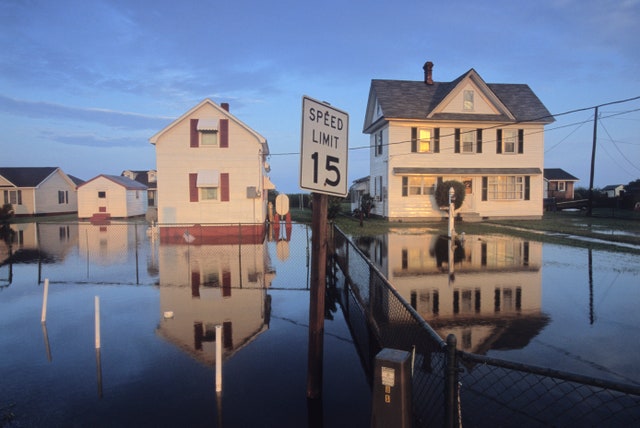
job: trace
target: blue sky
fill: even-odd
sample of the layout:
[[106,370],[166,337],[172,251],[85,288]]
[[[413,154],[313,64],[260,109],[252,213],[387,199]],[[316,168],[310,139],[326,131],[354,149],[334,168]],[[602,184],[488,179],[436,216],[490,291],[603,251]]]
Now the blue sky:
[[[361,133],[371,79],[422,80],[424,62],[433,61],[435,81],[451,81],[473,67],[487,83],[527,83],[553,114],[640,96],[640,0],[446,1],[281,1],[65,0],[0,0],[0,166],[60,166],[65,172],[87,180],[101,173],[120,174],[123,170],[155,168],[155,148],[148,141],[151,136],[205,98],[229,103],[232,113],[267,139],[271,150],[271,178],[281,192],[299,192],[299,157],[302,95],[326,101],[349,114],[349,181],[368,175],[368,149],[368,136]],[[595,187],[640,179],[640,100],[600,108]],[[593,109],[560,116],[546,130],[545,167],[559,167],[580,178],[579,186],[588,187],[593,129]]]

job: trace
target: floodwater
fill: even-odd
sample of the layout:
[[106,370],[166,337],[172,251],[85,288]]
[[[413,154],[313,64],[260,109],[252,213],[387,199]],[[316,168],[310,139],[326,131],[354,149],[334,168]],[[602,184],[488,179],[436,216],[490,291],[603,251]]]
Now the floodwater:
[[[367,426],[370,419],[370,388],[340,309],[334,306],[325,323],[323,400],[306,401],[309,290],[308,292],[308,229],[296,224],[291,232],[259,245],[161,245],[146,234],[146,225],[118,224],[98,226],[82,224],[13,224],[17,232],[11,258],[6,250],[0,256],[0,426],[185,426],[236,427]],[[221,339],[223,352],[222,395],[216,395],[215,368],[215,339]],[[99,297],[100,351],[96,352],[95,297]],[[45,279],[49,282],[45,324],[41,323]],[[216,325],[222,326],[222,338],[216,338]]]
[[[371,389],[338,303],[328,299],[325,326],[323,400],[307,403],[306,394],[309,289],[310,230],[298,224],[259,245],[164,245],[151,238],[144,224],[15,224],[16,235],[11,254],[0,241],[0,426],[201,426],[234,427],[369,426]],[[384,236],[357,240],[357,245],[369,256],[406,300],[444,337],[456,333],[460,350],[632,384],[640,384],[640,280],[640,256],[546,244],[498,235],[463,237],[451,247],[448,240],[419,229],[398,229]],[[215,393],[215,345],[221,341],[223,352],[223,393]],[[95,296],[100,306],[100,352],[95,351]],[[41,323],[45,279],[49,280],[45,324]],[[216,337],[216,326],[222,326],[222,337]]]
[[356,243],[374,262],[399,292],[436,331],[444,339],[450,332],[456,335],[459,349],[478,354],[635,385],[640,385],[640,310],[640,256],[556,245],[499,235],[477,236],[460,236],[451,247],[447,237],[424,233],[421,229],[397,229],[384,236],[359,239]]

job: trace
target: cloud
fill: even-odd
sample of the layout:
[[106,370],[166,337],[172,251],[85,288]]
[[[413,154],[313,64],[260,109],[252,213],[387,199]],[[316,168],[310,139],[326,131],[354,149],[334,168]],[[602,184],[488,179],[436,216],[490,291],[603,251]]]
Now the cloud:
[[67,145],[102,148],[117,148],[128,147],[126,148],[139,147],[149,145],[148,141],[144,138],[126,137],[105,137],[87,134],[62,134],[48,131],[46,132],[41,132],[40,135],[47,140]]
[[0,95],[0,112],[7,114],[38,119],[63,119],[95,123],[118,129],[143,129],[156,130],[164,128],[173,118],[146,115],[128,112],[124,112],[95,108],[80,108],[45,102],[36,101],[20,100]]

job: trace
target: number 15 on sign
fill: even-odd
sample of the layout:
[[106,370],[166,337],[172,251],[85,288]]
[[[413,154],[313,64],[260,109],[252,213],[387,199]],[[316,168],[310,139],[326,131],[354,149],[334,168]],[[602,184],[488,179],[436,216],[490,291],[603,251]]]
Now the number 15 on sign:
[[325,103],[304,96],[302,108],[301,152],[300,169],[300,187],[314,192],[345,197],[347,193],[348,132],[348,114]]

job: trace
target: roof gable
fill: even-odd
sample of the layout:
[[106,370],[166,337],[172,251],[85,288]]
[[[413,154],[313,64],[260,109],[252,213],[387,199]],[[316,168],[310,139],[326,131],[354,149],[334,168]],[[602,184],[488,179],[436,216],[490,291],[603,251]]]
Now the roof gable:
[[[444,121],[465,121],[517,123],[521,122],[550,123],[554,121],[553,117],[527,84],[508,84],[486,83],[475,70],[472,69],[450,82],[433,82],[433,84],[426,84],[422,81],[390,80],[373,79],[371,84],[363,128],[363,132],[370,133],[387,120]],[[484,108],[477,112],[467,112],[461,110],[460,100],[466,88],[478,89],[474,94],[480,96],[479,100]],[[456,103],[460,107],[456,110]]]
[[263,154],[268,155],[269,151],[267,142],[265,138],[233,115],[227,110],[223,108],[208,98],[202,101],[177,119],[172,122],[167,126],[152,136],[149,140],[151,143],[155,145],[162,135],[186,119],[193,115],[199,110],[207,106],[214,109],[221,115],[245,129],[256,138],[257,142],[263,145],[264,149]]
[[16,187],[23,187],[32,188],[37,187],[49,177],[60,169],[57,167],[0,167],[0,176],[4,177],[5,179]]

